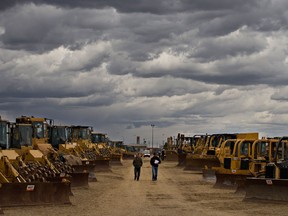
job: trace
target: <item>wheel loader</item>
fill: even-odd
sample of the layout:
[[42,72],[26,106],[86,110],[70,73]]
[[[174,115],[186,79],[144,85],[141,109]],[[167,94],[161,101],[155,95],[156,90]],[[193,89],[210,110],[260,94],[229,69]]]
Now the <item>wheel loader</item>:
[[271,157],[269,154],[269,149],[276,145],[278,141],[277,139],[229,139],[224,142],[221,146],[219,156],[220,163],[220,167],[212,167],[215,171],[216,179],[215,187],[231,186],[237,188],[237,192],[245,190],[245,182],[247,177],[260,176],[265,172],[265,167]]
[[178,156],[178,162],[177,166],[185,166],[186,164],[186,160],[187,154],[192,153],[194,146],[193,144],[196,142],[196,136],[190,137],[186,136],[183,134],[178,133],[176,141],[176,144]]
[[[85,153],[81,147],[76,143],[72,143],[68,141],[71,131],[70,126],[48,125],[48,142],[51,143],[52,148],[49,148],[50,152],[56,152],[61,161],[63,161],[71,166],[75,171],[75,173],[88,173],[88,182],[96,182],[97,180],[95,173],[96,169],[95,170],[96,165],[90,162],[93,158],[91,160],[91,153],[89,154]],[[37,145],[41,150],[42,145]]]
[[176,145],[176,142],[174,142],[172,137],[168,137],[167,140],[165,147],[165,160],[168,161],[178,161],[178,153]]
[[36,162],[41,164],[45,166],[49,166],[56,174],[59,179],[64,177],[69,178],[72,187],[88,187],[88,180],[89,172],[85,170],[78,171],[74,169],[72,165],[61,159],[59,152],[55,151],[50,143],[48,143],[48,126],[51,125],[52,119],[49,124],[46,118],[37,118],[33,117],[21,116],[23,117],[16,118],[16,122],[13,126],[12,130],[11,147],[17,151],[25,162],[29,161],[29,163]]
[[103,155],[110,158],[110,164],[113,165],[124,165],[122,164],[123,156],[122,151],[117,146],[117,141],[112,141],[103,133],[99,133],[91,131],[91,141],[94,148],[96,149]]
[[70,181],[64,179],[60,182],[52,182],[48,181],[47,176],[50,173],[42,169],[33,170],[33,167],[29,166],[22,161],[20,155],[16,151],[7,149],[10,145],[10,122],[2,120],[0,119],[0,139],[1,143],[0,158],[0,207],[35,205],[48,205],[52,204],[56,205],[61,204],[71,204],[69,197],[70,191]]
[[85,158],[86,162],[86,163],[94,165],[94,171],[111,171],[110,162],[110,158],[105,150],[103,151],[99,149],[96,145],[91,142],[91,133],[93,130],[93,128],[89,126],[69,126],[68,131],[68,144],[60,144],[59,147],[59,151],[65,152],[66,151],[72,151],[76,154],[80,156],[84,161]]
[[281,137],[274,148],[272,145],[269,149],[269,154],[272,155],[272,159],[267,164],[265,167],[265,171],[264,175],[253,177],[248,177],[245,182],[246,189],[246,193],[244,201],[252,201],[259,200],[287,202],[288,200],[288,193],[285,192],[288,191],[288,162],[287,164],[288,158],[288,137]]

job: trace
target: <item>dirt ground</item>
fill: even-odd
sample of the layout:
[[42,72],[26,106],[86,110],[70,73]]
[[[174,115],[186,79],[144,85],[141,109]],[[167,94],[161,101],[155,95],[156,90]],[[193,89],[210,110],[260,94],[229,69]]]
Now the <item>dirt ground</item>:
[[100,172],[96,173],[98,181],[89,183],[89,189],[79,188],[73,190],[74,196],[69,197],[73,205],[65,205],[4,208],[4,215],[38,216],[47,215],[59,215],[92,216],[96,215],[103,216],[125,216],[129,215],[134,216],[169,216],[182,215],[217,216],[268,215],[288,215],[288,205],[284,203],[254,202],[243,202],[244,193],[236,194],[234,190],[230,189],[217,189],[213,188],[213,180],[203,180],[202,175],[191,171],[185,171],[180,167],[176,167],[177,163],[163,161],[159,168],[158,182],[151,182],[151,169],[148,158],[145,158],[143,167],[141,173],[140,181],[134,181],[133,174],[132,160],[127,160],[123,161],[123,166],[112,166],[111,172]]

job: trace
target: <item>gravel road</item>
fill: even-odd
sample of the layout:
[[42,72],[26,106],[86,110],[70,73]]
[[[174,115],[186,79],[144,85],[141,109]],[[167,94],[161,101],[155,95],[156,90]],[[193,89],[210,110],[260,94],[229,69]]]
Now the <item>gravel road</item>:
[[140,181],[134,181],[132,161],[128,160],[123,161],[123,166],[112,166],[111,172],[100,172],[96,173],[98,181],[89,183],[89,188],[81,188],[73,189],[74,196],[70,197],[72,205],[22,207],[4,208],[4,215],[38,216],[47,215],[51,216],[57,215],[92,216],[96,215],[103,216],[176,216],[196,215],[203,216],[234,216],[251,215],[255,216],[272,215],[287,215],[288,209],[288,205],[283,203],[243,202],[244,193],[236,194],[234,190],[228,189],[219,189],[213,188],[213,180],[207,181],[202,179],[202,175],[191,171],[184,171],[181,167],[177,167],[175,162],[169,162],[163,161],[159,167],[158,182],[151,181],[151,167],[149,163],[149,159],[145,158],[141,173]]

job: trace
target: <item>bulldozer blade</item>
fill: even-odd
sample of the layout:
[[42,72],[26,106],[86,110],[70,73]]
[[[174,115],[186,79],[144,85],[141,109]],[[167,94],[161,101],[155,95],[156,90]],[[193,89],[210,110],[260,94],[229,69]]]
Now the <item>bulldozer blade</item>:
[[123,166],[122,159],[122,155],[120,154],[116,155],[112,154],[110,158],[110,165]]
[[180,154],[178,154],[178,162],[177,166],[185,166],[186,162],[186,155],[188,154],[182,153]]
[[70,181],[66,182],[47,182],[25,183],[2,183],[0,189],[0,207],[24,206],[41,205],[52,205],[50,204],[56,205],[71,204],[69,197],[70,185]]
[[122,161],[118,160],[111,160],[110,163],[110,165],[115,166],[123,166],[123,165]]
[[245,183],[247,175],[228,174],[221,174],[216,172],[215,174],[216,176],[216,182],[213,187],[216,188],[228,188],[235,189],[235,191],[238,187],[239,193],[241,188]]
[[184,170],[197,170],[197,171],[201,170],[206,167],[210,168],[213,167],[219,167],[220,165],[220,163],[217,157],[215,156],[210,156],[206,157],[198,157],[200,158],[195,157],[193,158],[189,157],[189,159],[186,159],[186,164],[184,168]]
[[89,172],[82,172],[76,173],[78,172],[75,172],[71,173],[66,173],[71,176],[71,187],[87,187],[89,186],[88,182],[89,178]]
[[288,193],[287,189],[288,187],[288,179],[276,179],[258,178],[252,177],[246,179],[246,194],[244,200],[245,201],[255,201],[259,200],[276,201],[283,201],[287,202],[288,200]]
[[96,182],[97,180],[95,172],[97,170],[95,169],[96,165],[94,164],[84,164],[80,165],[72,165],[72,167],[75,171],[75,173],[83,173],[87,172],[88,174],[88,182]]
[[110,162],[110,160],[105,159],[101,160],[103,159],[99,159],[94,161],[93,162],[94,166],[95,164],[95,171],[111,171]]
[[166,150],[165,153],[166,155],[165,160],[168,161],[178,161],[178,153],[176,151],[172,150]]
[[202,176],[204,179],[208,179],[215,178],[216,177],[215,172],[215,170],[207,168],[203,168],[202,171]]

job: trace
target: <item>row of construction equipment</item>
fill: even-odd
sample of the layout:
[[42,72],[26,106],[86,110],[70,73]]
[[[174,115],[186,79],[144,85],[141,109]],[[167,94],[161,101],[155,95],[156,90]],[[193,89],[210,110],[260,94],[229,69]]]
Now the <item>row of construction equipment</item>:
[[69,197],[73,194],[71,187],[88,187],[90,182],[97,181],[96,174],[99,171],[111,171],[111,165],[122,165],[123,154],[130,154],[123,147],[123,142],[119,141],[112,141],[107,138],[106,134],[94,132],[92,127],[88,126],[67,126],[55,125],[53,120],[45,118],[38,118],[31,116],[22,116],[17,118],[15,122],[10,122],[0,118],[0,207],[19,206],[31,205],[62,204],[71,204]]
[[184,170],[192,170],[201,171],[204,178],[216,177],[216,181],[213,187],[227,187],[236,188],[236,192],[245,191],[245,201],[250,200],[261,200],[288,201],[288,137],[259,138],[259,133],[228,133],[226,134],[196,135],[188,137],[182,134],[178,134],[177,138],[168,137],[165,145],[166,157],[166,161],[178,161],[178,166],[184,167]]

